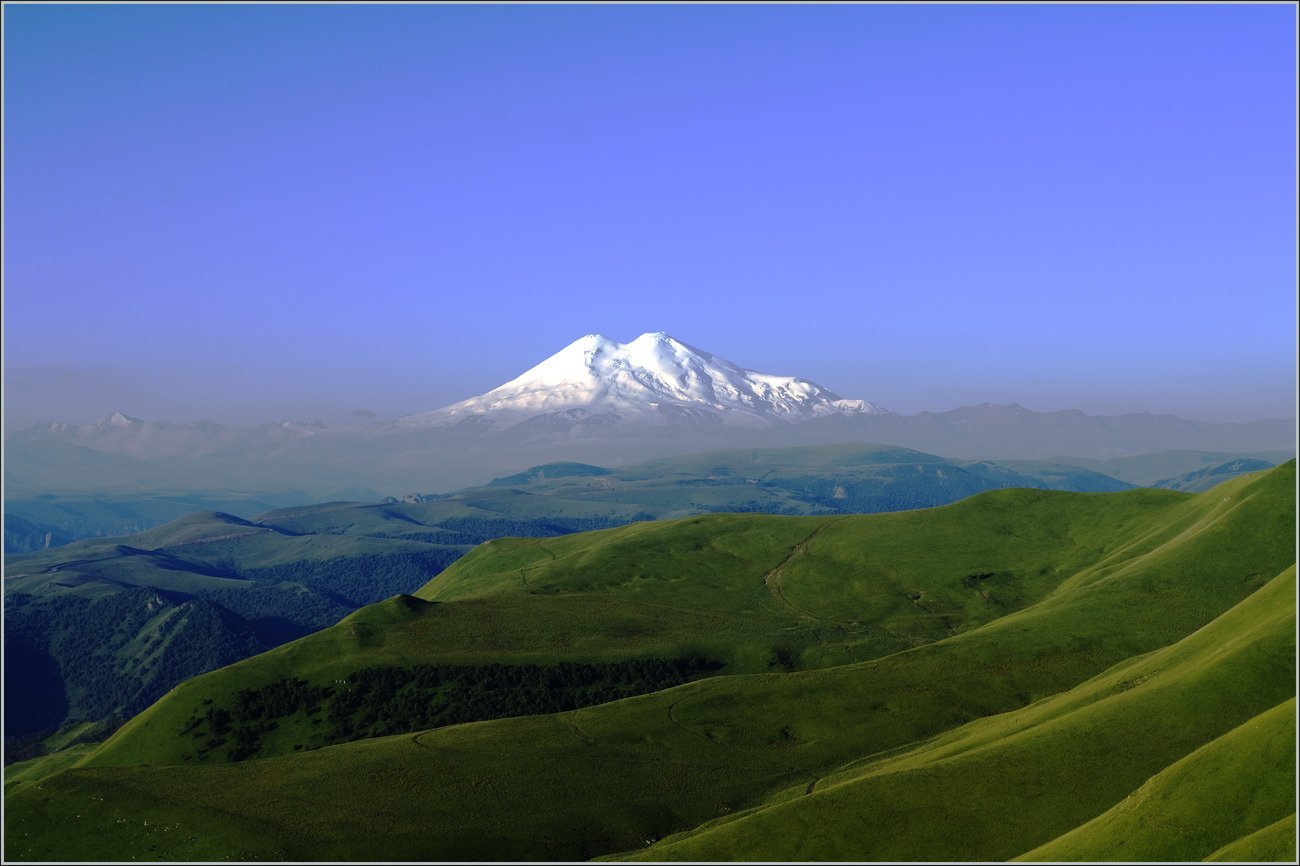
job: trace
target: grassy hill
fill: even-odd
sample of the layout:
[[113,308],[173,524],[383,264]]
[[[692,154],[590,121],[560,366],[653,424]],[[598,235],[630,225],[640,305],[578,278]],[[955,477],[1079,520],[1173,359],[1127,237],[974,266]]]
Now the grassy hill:
[[[847,859],[860,851],[867,859],[1000,860],[1022,854],[1028,860],[1198,860],[1223,845],[1285,816],[1294,806],[1293,697],[1269,664],[1283,664],[1292,653],[1294,573],[1287,573],[1204,628],[1173,645],[1119,665],[1074,688],[1019,710],[970,723],[913,748],[846,767],[821,779],[802,797],[759,807],[647,848],[632,859]],[[1035,841],[1064,833],[1038,849]],[[1153,804],[1162,794],[1179,802]],[[866,827],[852,816],[872,815]],[[1100,818],[1088,818],[1118,801]]]
[[[1125,856],[1183,859],[1260,852],[1286,855],[1295,751],[1287,727],[1295,694],[1295,466],[1293,462],[1193,495],[1155,489],[1095,495],[1007,489],[927,511],[844,517],[705,516],[550,539],[505,539],[482,545],[418,593],[362,609],[337,626],[182,685],[69,768],[32,769],[6,786],[6,856],[45,859],[587,859],[984,859]],[[369,709],[399,721],[414,708],[437,708],[449,688],[472,697],[474,668],[507,704],[560,695],[580,708],[493,719],[483,694],[467,700],[485,719],[327,745],[321,729],[361,722]],[[671,686],[611,702],[615,684],[654,684],[655,659],[695,660]],[[244,728],[260,741],[252,754],[205,746],[223,718],[227,737]],[[1145,847],[1110,848],[1116,838],[1161,821]]]
[[[182,686],[187,701],[173,696],[156,707],[162,729],[180,728],[209,699],[226,706],[238,689],[267,687],[289,670],[321,687],[368,667],[430,660],[454,664],[527,663],[697,657],[716,662],[724,673],[754,673],[822,667],[886,655],[970,629],[1038,600],[1073,572],[1102,558],[1106,547],[1167,525],[1189,502],[1168,491],[1133,491],[1120,504],[1106,497],[1008,489],[941,509],[862,517],[776,517],[764,515],[714,515],[638,524],[592,533],[545,539],[499,539],[484,543],[410,598],[362,609],[338,625],[280,649]],[[127,760],[165,764],[196,752],[193,741],[161,735],[136,739],[165,744],[168,756],[154,750]],[[278,734],[266,737],[257,755],[321,744],[294,741],[285,732],[297,729],[280,719]],[[1022,511],[1036,514],[1032,525],[1016,520]],[[190,759],[219,760],[220,749]],[[125,748],[120,737],[108,752]]]
[[[1296,701],[1294,697],[1223,734],[1160,771],[1106,812],[1021,857],[1028,860],[1119,860],[1198,859],[1264,831],[1287,819],[1288,806],[1294,808],[1295,772],[1294,754]],[[1282,850],[1276,850],[1276,859],[1286,859]]]
[[411,496],[408,501],[340,502],[283,508],[251,518],[204,510],[127,537],[86,540],[6,560],[7,677],[28,684],[6,706],[7,734],[26,735],[28,747],[62,724],[133,715],[181,681],[333,624],[361,606],[400,593],[411,593],[476,544],[500,536],[544,537],[653,519],[717,511],[826,515],[947,503],[981,490],[1013,486],[1099,490],[1126,486],[1086,470],[1025,466],[1016,471],[985,463],[963,465],[907,449],[854,445],[710,452],[616,471],[579,464],[550,464],[454,494]]

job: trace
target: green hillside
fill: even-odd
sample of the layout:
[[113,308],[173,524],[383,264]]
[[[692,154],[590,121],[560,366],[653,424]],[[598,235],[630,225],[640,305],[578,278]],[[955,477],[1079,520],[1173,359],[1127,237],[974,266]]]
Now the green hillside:
[[1225,845],[1234,844],[1273,825],[1294,808],[1295,771],[1296,698],[1291,698],[1210,742],[1167,767],[1101,815],[1019,858],[1030,860],[1116,860],[1201,859]]
[[[204,714],[204,701],[227,707],[238,689],[268,687],[290,672],[321,687],[366,667],[419,662],[474,664],[701,657],[721,665],[721,673],[753,673],[814,668],[871,659],[935,641],[1010,613],[1043,597],[1068,576],[1103,559],[1107,549],[1126,541],[1141,544],[1143,533],[1170,531],[1199,517],[1194,500],[1166,491],[1132,491],[1121,499],[1041,491],[1013,490],[990,493],[945,508],[871,516],[782,518],[764,515],[710,515],[548,539],[499,539],[484,543],[418,592],[416,599],[391,601],[360,611],[333,628],[185,685],[130,726],[149,726],[150,734],[115,737],[100,760],[146,763],[220,760],[222,749],[199,750],[191,739],[163,735]],[[324,743],[294,738],[302,726],[278,717],[276,733],[263,737],[255,755],[265,756]],[[1032,524],[1017,519],[1023,512],[1035,515]]]
[[[988,462],[965,465],[907,449],[865,445],[723,451],[658,461],[616,471],[576,463],[550,464],[453,494],[409,496],[408,501],[336,502],[280,509],[251,518],[203,510],[131,536],[96,538],[6,559],[6,677],[24,685],[6,705],[6,735],[23,739],[15,752],[24,754],[59,725],[131,716],[184,680],[331,625],[365,604],[415,590],[478,543],[503,536],[546,537],[654,519],[718,511],[824,515],[945,504],[982,490],[1015,486],[1109,491],[1126,485],[1088,471],[1025,464],[1016,472]],[[788,651],[802,652],[808,640],[800,635]],[[47,514],[60,506],[53,500],[41,504]]]
[[[1161,822],[1170,832],[1121,851],[1164,860],[1272,851],[1286,857],[1295,751],[1288,734],[1295,693],[1295,463],[1193,495],[1143,489],[1105,495],[1001,490],[942,508],[897,514],[800,518],[721,514],[551,539],[505,539],[480,546],[419,593],[366,608],[332,628],[182,685],[72,767],[6,791],[6,857],[47,859],[585,859],[601,855],[653,859],[990,859],[1097,856],[1132,827]],[[588,691],[581,709],[469,722],[317,747],[313,732],[370,706],[400,719],[405,694],[436,707],[442,693],[402,692],[426,681],[453,689],[477,665],[507,703]],[[199,756],[193,727],[213,726],[219,709],[262,739],[255,757],[214,748]],[[688,682],[608,703],[599,699],[670,670],[652,659],[714,661],[678,671]],[[404,684],[375,705],[359,701],[394,668]],[[1233,766],[1267,782],[1243,786]]]
[[1296,814],[1293,814],[1249,835],[1226,845],[1204,859],[1208,862],[1293,862],[1296,858]]
[[[1178,790],[1183,823],[1126,837],[1141,821],[1094,821],[1053,844],[1023,855],[1030,860],[1167,860],[1206,857],[1243,827],[1249,833],[1293,809],[1294,771],[1293,727],[1294,577],[1293,568],[1218,619],[1174,645],[1120,664],[1079,686],[1016,711],[976,721],[917,746],[827,774],[804,797],[761,807],[649,848],[637,857],[651,860],[849,859],[860,851],[864,859],[1001,860],[1021,854],[1038,840],[1071,830],[1157,773],[1144,787],[1168,791],[1209,761],[1242,760],[1234,768],[1212,767],[1227,790],[1202,777],[1199,791]],[[1220,809],[1254,805],[1256,815],[1218,816]],[[1203,827],[1207,815],[1216,815],[1220,826]],[[874,819],[865,825],[852,819],[865,813]],[[1142,816],[1154,824],[1155,807]]]

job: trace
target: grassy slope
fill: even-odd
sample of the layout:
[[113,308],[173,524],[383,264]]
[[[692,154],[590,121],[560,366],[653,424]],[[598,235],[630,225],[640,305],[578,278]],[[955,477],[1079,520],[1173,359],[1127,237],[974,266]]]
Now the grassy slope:
[[1105,813],[1023,856],[1027,860],[1199,860],[1228,844],[1267,828],[1294,810],[1295,772],[1295,698],[1291,698],[1214,740],[1166,768]]
[[[87,766],[62,773],[9,798],[10,856],[110,857],[145,851],[156,857],[572,858],[622,850],[756,806],[762,810],[673,842],[682,846],[749,846],[747,839],[771,839],[758,856],[790,857],[790,830],[765,834],[792,815],[822,828],[844,803],[884,808],[908,789],[919,812],[905,815],[913,858],[958,849],[960,857],[1016,855],[1099,815],[1157,771],[1293,694],[1291,571],[1204,630],[1198,629],[1282,571],[1292,556],[1294,466],[1239,480],[1200,497],[1177,497],[1162,521],[1150,521],[1036,604],[953,637],[869,662],[791,674],[722,677],[572,713],[463,725],[239,764],[204,767]],[[862,854],[877,822],[829,821],[843,832],[809,836],[808,844],[849,857]],[[951,832],[934,804],[980,778]],[[1091,762],[1117,757],[1110,773],[1092,773]],[[1121,666],[1065,694],[1050,698],[1117,663]],[[1057,809],[1036,805],[1053,790]],[[1018,785],[1023,766],[1042,768]],[[380,612],[400,622],[392,602]],[[1169,649],[1132,659],[1189,636]],[[678,856],[657,847],[651,856]]]
[[1233,862],[1295,862],[1297,853],[1296,834],[1296,814],[1293,814],[1238,840],[1224,846],[1204,859],[1208,861]]
[[[1070,691],[1013,713],[972,722],[932,741],[858,766],[832,766],[819,773],[793,743],[778,740],[761,748],[723,744],[675,714],[683,698],[721,681],[710,681],[574,713],[456,726],[422,734],[365,741],[297,756],[213,767],[100,768],[69,771],[11,797],[10,856],[119,857],[146,850],[156,857],[452,859],[573,858],[655,838],[671,828],[794,797],[645,852],[652,859],[1001,859],[1058,835],[1115,803],[1149,775],[1261,712],[1291,688],[1290,676],[1277,675],[1293,656],[1293,573],[1287,573],[1204,629],[1173,646],[1126,663]],[[768,702],[734,705],[737,720]],[[781,710],[792,718],[799,707],[786,703]]]
[[5,791],[6,795],[22,786],[35,783],[75,764],[96,748],[97,744],[83,744],[66,747],[50,754],[23,761],[16,762],[4,768]]
[[[945,502],[989,486],[1020,484],[1102,489],[1119,482],[1080,471],[1067,479],[1055,468],[1026,463],[1021,474],[991,464],[954,462],[907,449],[867,445],[720,451],[665,460],[600,475],[572,475],[572,466],[513,487],[485,487],[420,502],[328,503],[278,510],[252,520],[211,512],[196,514],[127,538],[91,540],[29,556],[8,558],[6,589],[35,598],[18,615],[32,656],[67,673],[45,702],[34,701],[11,717],[18,730],[35,732],[50,724],[131,713],[187,676],[334,623],[358,605],[414,588],[485,538],[507,535],[547,535],[663,515],[754,509],[792,514],[873,511]],[[1031,602],[1075,565],[1056,560],[1060,538],[1047,538],[1037,575],[1026,561],[993,561],[971,548],[969,575],[938,572],[915,579],[857,551],[838,558],[827,553],[830,539],[855,530],[832,527],[771,586],[785,614],[757,611],[737,593],[723,604],[674,611],[679,584],[664,584],[656,610],[646,594],[624,585],[576,614],[566,601],[493,598],[474,610],[467,604],[445,612],[468,626],[493,620],[511,623],[491,647],[475,636],[463,641],[465,661],[484,658],[486,653],[546,655],[573,651],[620,659],[633,652],[671,654],[683,649],[690,634],[710,635],[710,650],[730,663],[732,672],[824,666],[868,659],[963,630]],[[112,677],[85,676],[87,648],[52,623],[75,621],[111,632],[125,598],[72,614],[68,610],[142,587],[160,590],[170,600],[199,595],[235,614],[192,618],[184,643],[164,644],[162,653],[141,651],[167,624],[154,623],[106,648],[119,662]],[[826,557],[856,578],[828,607],[821,588],[800,590],[797,573]],[[520,635],[525,606],[572,623],[560,643]],[[750,609],[756,619],[715,637],[720,609],[725,620]],[[314,744],[294,741],[287,730],[266,744],[271,751]],[[987,576],[965,585],[952,580],[987,571]],[[571,593],[576,587],[560,584],[553,593]]]
[[[7,590],[33,597],[15,618],[26,638],[25,651],[45,665],[66,672],[49,690],[48,700],[33,701],[10,716],[16,730],[36,732],[51,724],[132,712],[184,679],[219,664],[335,623],[359,605],[413,589],[482,540],[503,536],[545,536],[657,517],[715,511],[759,511],[791,514],[871,511],[948,502],[989,486],[1041,483],[1035,478],[981,466],[975,475],[937,457],[903,449],[858,445],[716,452],[654,463],[618,474],[588,467],[601,475],[573,475],[573,466],[529,473],[519,487],[493,486],[417,502],[335,502],[277,510],[252,521],[216,512],[198,513],[126,538],[88,540],[62,548],[8,559]],[[136,639],[113,629],[127,600],[113,597],[138,588],[156,589],[169,596],[201,596],[235,614],[210,616],[189,628],[186,647],[209,646],[196,656],[172,645],[164,653],[135,654],[159,629],[147,626]],[[743,647],[732,638],[723,649],[749,670],[762,669],[774,653],[783,667],[857,660],[904,647],[917,636],[881,630],[868,641],[859,631],[837,645],[801,624],[780,646],[759,628],[760,644]],[[52,624],[73,621],[116,635],[107,651],[121,661],[107,686],[104,677],[85,676],[87,646]],[[631,613],[616,611],[613,619],[641,621],[645,606]],[[716,617],[706,615],[692,626],[705,632]],[[660,635],[669,632],[652,618],[650,628]],[[798,657],[820,646],[820,659]],[[1079,489],[1094,489],[1097,479],[1084,479]],[[627,652],[615,645],[602,652],[622,656]],[[111,600],[87,610],[84,603]]]
[[842,770],[819,782],[811,795],[757,810],[646,849],[641,856],[657,860],[808,859],[1003,860],[1073,828],[1119,800],[1153,774],[1199,749],[1191,771],[1177,765],[1164,773],[1182,783],[1228,752],[1243,762],[1233,768],[1245,775],[1226,791],[1189,790],[1178,791],[1183,819],[1200,823],[1209,819],[1220,826],[1195,833],[1172,831],[1124,840],[1122,829],[1101,818],[1101,830],[1084,828],[1076,845],[1044,846],[1025,855],[1030,860],[1169,859],[1207,855],[1232,835],[1233,821],[1214,814],[1225,805],[1254,804],[1256,811],[1235,825],[1251,831],[1291,809],[1294,755],[1289,725],[1294,687],[1294,569],[1290,569],[1246,601],[1177,644],[1123,663],[1071,690],[1010,713],[976,721],[906,751]]
[[[326,685],[358,668],[385,663],[604,660],[642,656],[676,656],[696,651],[728,663],[724,673],[763,673],[779,667],[811,668],[876,658],[965,631],[1037,600],[1078,569],[1103,562],[1118,538],[1139,549],[1198,519],[1205,503],[1166,491],[1132,491],[1118,498],[1017,490],[994,492],[953,506],[921,512],[830,518],[781,518],[759,515],[713,515],[550,539],[501,539],[483,544],[419,592],[434,604],[404,599],[366,608],[326,631],[186,683],[121,730],[94,759],[97,763],[178,763],[195,760],[192,743],[173,736],[206,699],[224,703],[232,692],[293,674]],[[284,724],[265,740],[261,756],[287,753],[303,741],[303,725]],[[968,583],[970,574],[992,575]]]

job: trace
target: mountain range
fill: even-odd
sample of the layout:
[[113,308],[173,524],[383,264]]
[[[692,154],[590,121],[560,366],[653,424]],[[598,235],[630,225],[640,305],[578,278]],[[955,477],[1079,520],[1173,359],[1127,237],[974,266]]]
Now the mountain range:
[[803,378],[755,373],[658,331],[623,344],[597,334],[586,335],[499,388],[445,407],[363,427],[330,429],[318,423],[280,422],[249,429],[211,423],[183,424],[141,420],[118,412],[89,425],[44,424],[6,434],[5,482],[12,495],[74,490],[80,492],[237,490],[244,493],[295,490],[308,499],[452,489],[547,462],[569,460],[617,466],[649,458],[724,447],[769,447],[864,442],[887,443],[954,458],[1045,459],[1059,457],[1103,459],[1175,449],[1242,453],[1295,450],[1294,418],[1218,424],[1145,413],[1097,417],[1075,410],[1036,412],[1022,406],[985,403],[945,411],[901,415],[863,399],[849,399]]

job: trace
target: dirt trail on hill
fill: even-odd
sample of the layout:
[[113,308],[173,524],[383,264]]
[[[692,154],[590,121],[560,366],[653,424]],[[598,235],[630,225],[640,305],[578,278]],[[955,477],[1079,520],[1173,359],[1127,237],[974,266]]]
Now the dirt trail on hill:
[[792,562],[806,553],[812,541],[824,530],[833,523],[844,519],[851,515],[843,515],[831,519],[820,525],[809,534],[806,538],[795,546],[787,557],[764,576],[763,582],[778,602],[798,616],[820,624],[823,620],[795,607],[785,597],[782,588],[782,583],[785,571]]

